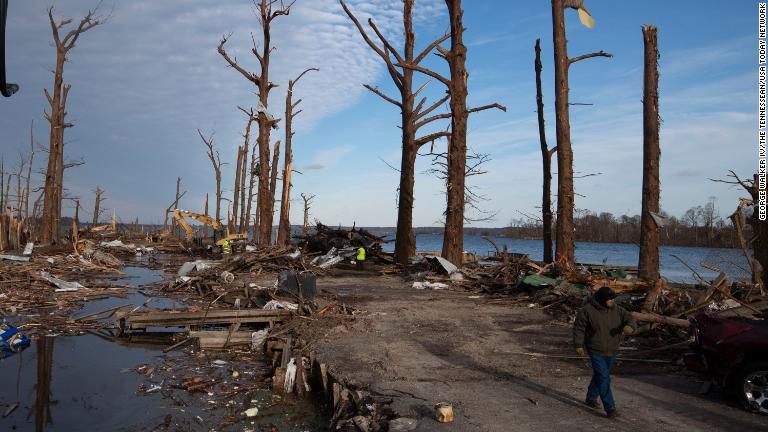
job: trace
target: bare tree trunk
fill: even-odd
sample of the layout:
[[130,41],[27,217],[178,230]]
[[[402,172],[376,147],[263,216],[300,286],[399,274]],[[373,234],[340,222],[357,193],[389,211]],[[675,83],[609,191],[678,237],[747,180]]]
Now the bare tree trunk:
[[[276,192],[276,187],[278,167],[281,141],[277,141],[274,145],[273,150],[273,157],[271,166],[270,183],[269,194],[270,192],[269,198],[272,204],[272,210],[271,214],[274,215],[274,207]],[[272,230],[270,224],[270,238],[271,240]]]
[[0,159],[0,214],[3,214],[5,211],[5,196],[4,192],[5,188],[5,176],[4,163],[4,159]]
[[56,64],[54,74],[53,96],[45,89],[45,94],[52,112],[44,114],[50,125],[49,157],[45,177],[42,234],[42,241],[46,243],[58,241],[61,218],[61,208],[63,193],[64,153],[64,130],[74,125],[65,122],[67,97],[71,86],[63,84],[63,68],[70,50],[74,47],[77,40],[81,34],[103,23],[103,19],[95,18],[93,9],[82,19],[77,27],[71,30],[62,38],[59,31],[72,20],[64,20],[56,22],[53,17],[53,7],[49,7],[48,12],[49,20],[57,53]]
[[556,133],[557,147],[558,193],[556,235],[556,248],[557,260],[564,260],[571,265],[575,261],[573,212],[574,206],[573,177],[573,158],[570,137],[568,73],[568,59],[563,0],[552,0],[553,38],[554,48],[555,82]]
[[199,128],[198,133],[201,139],[202,139],[208,150],[207,155],[212,164],[215,173],[216,189],[216,194],[215,217],[217,221],[221,221],[220,206],[222,197],[221,194],[221,168],[222,164],[218,150],[215,150],[213,146],[213,135],[206,139]]
[[[253,194],[255,184],[257,164],[257,149],[255,144],[251,150],[251,158],[249,166],[248,175],[249,176],[248,185],[246,216],[245,226],[243,232],[247,232],[250,226],[253,200],[254,195]],[[249,114],[249,125],[246,129],[246,145],[250,146],[249,142],[250,130],[250,124],[256,120],[251,110]],[[255,236],[252,240],[256,241]]]
[[293,89],[297,82],[309,71],[320,71],[316,68],[311,68],[304,70],[295,80],[290,80],[286,96],[285,111],[285,157],[282,183],[281,202],[277,240],[277,245],[287,245],[290,240],[291,231],[290,224],[290,211],[292,167],[293,154],[292,149],[292,139],[295,133],[293,131],[293,120],[302,110],[295,110],[302,101],[301,99],[293,102]]
[[209,194],[207,193],[205,194],[204,209],[204,215],[207,216],[209,215]]
[[[554,48],[555,82],[556,136],[557,140],[558,192],[556,235],[556,259],[570,265],[575,262],[575,233],[574,216],[573,154],[571,142],[569,112],[569,68],[571,64],[588,58],[599,57],[612,57],[612,55],[602,51],[578,56],[573,58],[568,58],[565,25],[565,0],[552,0],[553,42]],[[570,3],[568,7],[574,8]]]
[[304,206],[303,215],[303,228],[302,232],[305,237],[309,233],[309,213],[311,202],[315,195],[307,196],[303,193],[301,195],[303,202]]
[[549,149],[546,139],[542,84],[541,79],[542,68],[541,57],[540,39],[537,39],[535,46],[535,58],[537,114],[540,141],[540,145],[542,156],[543,178],[542,191],[543,255],[544,263],[550,263],[553,261],[552,241],[552,226],[553,218],[551,202],[551,165],[552,155],[555,149]]
[[248,163],[248,145],[247,143],[243,145],[243,152],[240,171],[241,172],[240,179],[240,184],[239,188],[240,192],[240,218],[239,222],[238,233],[244,232],[247,217],[246,214],[246,182]]
[[30,194],[32,170],[34,161],[35,150],[34,141],[33,131],[34,123],[34,119],[32,119],[30,127],[30,153],[28,163],[28,169],[26,181],[26,191],[24,199],[24,214],[27,219],[29,224],[33,224],[34,220],[30,219],[29,208],[29,198]]
[[[178,208],[179,204],[179,201],[181,197],[180,194],[180,187],[181,177],[177,177],[176,187],[176,191],[174,205],[175,208]],[[173,218],[171,222],[171,232],[175,235],[177,228],[177,223],[175,218]]]
[[271,236],[274,201],[274,196],[270,195],[269,174],[269,156],[270,130],[279,120],[273,118],[268,113],[268,97],[271,89],[278,86],[269,81],[269,69],[270,57],[273,50],[270,33],[271,23],[277,17],[289,14],[291,5],[285,6],[281,3],[279,8],[274,9],[273,5],[277,2],[270,0],[261,0],[257,4],[263,36],[261,50],[254,46],[252,51],[259,61],[260,73],[254,73],[247,71],[230,58],[224,49],[228,37],[223,37],[218,47],[218,51],[231,67],[257,86],[259,95],[258,119],[259,127],[258,139],[260,167],[259,174],[258,194],[259,232],[258,241],[260,245],[269,245],[271,241]]
[[237,226],[238,220],[239,203],[240,193],[240,180],[242,164],[242,148],[238,147],[236,164],[235,165],[235,176],[233,192],[233,199],[231,219],[231,223],[233,226]]
[[[370,38],[361,24],[342,0],[341,5],[369,47],[384,60],[391,78],[400,93],[399,101],[386,95],[376,88],[365,84],[366,88],[401,110],[402,150],[399,187],[398,192],[398,216],[395,249],[395,261],[401,264],[407,264],[416,251],[416,244],[413,229],[414,181],[415,160],[420,147],[439,138],[450,136],[448,131],[433,133],[421,138],[416,136],[419,129],[435,121],[450,118],[449,114],[426,116],[442,105],[450,97],[446,96],[431,106],[425,107],[426,98],[422,98],[416,106],[415,99],[427,84],[414,91],[413,86],[414,82],[413,78],[415,70],[432,75],[436,75],[432,71],[419,67],[419,63],[435,48],[443,50],[439,45],[451,35],[447,34],[431,43],[417,56],[414,51],[415,39],[412,20],[414,0],[403,0],[404,48],[402,53],[397,52],[385,38],[371,18],[368,23],[380,41],[381,47]],[[438,77],[441,82],[448,85],[448,80],[443,77]]]
[[449,87],[451,98],[451,135],[448,145],[448,177],[446,219],[442,252],[442,257],[457,265],[461,265],[463,261],[463,252],[466,158],[467,150],[466,144],[468,111],[466,100],[468,92],[467,86],[468,74],[466,63],[467,50],[463,42],[463,11],[461,5],[461,0],[445,0],[448,8],[451,31],[451,48],[447,57],[450,68],[451,76]]
[[91,228],[98,226],[98,222],[100,211],[100,204],[102,200],[102,195],[104,191],[98,187],[95,192],[95,198],[93,214],[93,218]]
[[638,276],[643,279],[652,280],[658,280],[660,276],[659,271],[659,229],[654,220],[651,213],[659,213],[660,186],[659,171],[660,146],[659,139],[659,111],[658,84],[659,76],[657,64],[658,60],[657,30],[655,26],[647,25],[642,27],[644,43],[644,93],[643,104],[644,112],[643,181],[640,252],[638,270]]
[[23,208],[23,200],[24,192],[22,188],[22,175],[26,161],[20,152],[20,158],[19,167],[18,171],[16,175],[17,179],[17,207],[16,211],[18,219],[21,219],[23,216],[22,212]]

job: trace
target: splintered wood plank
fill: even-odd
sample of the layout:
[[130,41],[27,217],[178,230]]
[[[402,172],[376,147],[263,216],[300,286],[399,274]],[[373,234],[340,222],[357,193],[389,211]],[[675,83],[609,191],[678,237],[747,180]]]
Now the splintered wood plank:
[[128,328],[134,329],[139,328],[172,326],[177,327],[211,324],[256,323],[267,323],[273,321],[283,321],[291,316],[291,312],[282,310],[242,309],[240,310],[215,310],[196,312],[159,312],[155,311],[129,314],[118,314],[116,319],[127,318],[128,322]]

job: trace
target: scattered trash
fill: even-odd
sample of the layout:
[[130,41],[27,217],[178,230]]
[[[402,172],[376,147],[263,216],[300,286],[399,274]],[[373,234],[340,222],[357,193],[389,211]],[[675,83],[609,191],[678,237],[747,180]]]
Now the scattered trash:
[[454,417],[453,408],[451,404],[442,402],[435,405],[435,413],[437,421],[443,423],[450,423],[454,421]]
[[285,374],[284,389],[286,393],[291,393],[293,390],[296,374],[296,367],[295,358],[291,358],[286,368]]
[[287,297],[296,300],[300,300],[313,301],[316,295],[316,276],[313,272],[306,271],[298,273],[292,270],[283,270],[278,273],[276,284],[277,290],[276,295],[282,297]]
[[45,271],[40,272],[42,278],[58,287],[54,292],[63,292],[78,291],[79,289],[86,288],[78,282],[68,282],[58,278],[54,277],[49,273]]
[[254,407],[247,409],[244,413],[246,417],[255,417],[257,416],[259,411],[257,407]]
[[30,346],[31,342],[29,338],[24,334],[19,332],[17,328],[4,322],[0,326],[0,358],[10,356],[20,352]]
[[18,261],[21,262],[29,262],[31,257],[27,256],[23,256],[4,254],[0,254],[0,260]]
[[290,310],[294,311],[298,309],[298,304],[287,302],[283,302],[275,300],[270,300],[272,301],[267,302],[263,308],[263,309],[268,310],[274,310],[281,309]]
[[34,244],[33,242],[28,242],[25,247],[21,255],[28,256],[32,255]]
[[458,271],[458,267],[449,261],[444,258],[436,256],[430,255],[423,257],[432,263],[437,264],[446,274],[450,275]]
[[220,261],[202,260],[195,260],[197,261],[186,262],[180,267],[177,273],[177,276],[187,276],[190,272],[195,271],[201,271],[210,268],[215,267],[220,264]]
[[436,282],[428,282],[414,282],[412,287],[420,290],[427,289],[440,290],[447,289],[448,285],[444,283]]
[[235,279],[235,275],[227,271],[223,271],[220,275],[220,278],[224,283],[228,284],[232,283]]
[[388,422],[388,428],[389,432],[408,432],[412,431],[416,429],[418,423],[416,419],[404,417],[399,417]]

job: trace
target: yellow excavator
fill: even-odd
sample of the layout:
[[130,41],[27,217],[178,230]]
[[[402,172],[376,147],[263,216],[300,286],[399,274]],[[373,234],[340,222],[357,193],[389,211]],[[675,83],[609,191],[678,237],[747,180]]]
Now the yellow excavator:
[[186,218],[190,218],[202,223],[203,225],[210,226],[216,232],[216,237],[220,237],[215,244],[219,246],[223,245],[227,241],[229,242],[243,240],[247,240],[247,233],[229,233],[228,229],[225,236],[224,227],[218,220],[209,216],[189,211],[188,210],[174,209],[173,216],[185,232],[187,241],[192,241],[196,230],[187,222]]

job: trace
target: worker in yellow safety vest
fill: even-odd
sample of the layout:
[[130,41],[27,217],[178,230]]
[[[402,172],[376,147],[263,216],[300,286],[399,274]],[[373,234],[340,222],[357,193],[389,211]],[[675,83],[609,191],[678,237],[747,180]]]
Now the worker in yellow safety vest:
[[364,247],[359,247],[357,252],[356,261],[357,265],[361,268],[359,269],[364,269],[364,266],[366,258],[366,252]]
[[231,244],[228,240],[224,240],[222,244],[222,253],[226,255],[231,255],[232,253],[232,249]]

